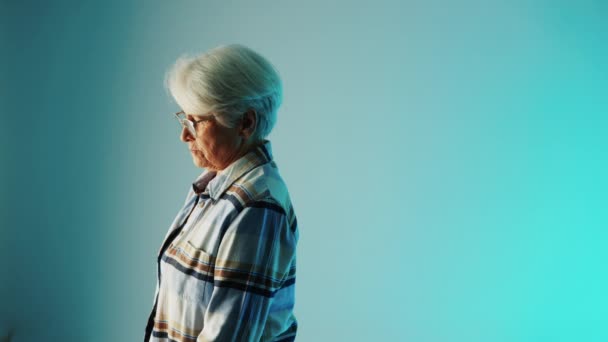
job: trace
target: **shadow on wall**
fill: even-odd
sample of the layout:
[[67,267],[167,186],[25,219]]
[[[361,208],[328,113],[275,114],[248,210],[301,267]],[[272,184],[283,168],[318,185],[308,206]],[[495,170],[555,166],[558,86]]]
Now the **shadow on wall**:
[[0,342],[9,342],[13,340],[14,333],[14,329],[10,329],[7,333],[7,335],[3,336]]

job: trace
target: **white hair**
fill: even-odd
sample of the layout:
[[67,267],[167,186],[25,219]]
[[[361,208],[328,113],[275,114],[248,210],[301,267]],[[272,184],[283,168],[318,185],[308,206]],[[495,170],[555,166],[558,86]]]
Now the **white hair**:
[[275,125],[277,117],[277,111],[282,101],[282,83],[277,71],[269,61],[259,54],[251,49],[234,43],[233,45],[220,46],[196,57],[183,56],[179,58],[166,74],[165,86],[180,107],[188,114],[205,114],[210,112],[214,113],[219,123],[227,127],[233,127],[245,111],[252,109],[256,112],[257,125],[252,136],[254,141],[260,140],[266,137]]

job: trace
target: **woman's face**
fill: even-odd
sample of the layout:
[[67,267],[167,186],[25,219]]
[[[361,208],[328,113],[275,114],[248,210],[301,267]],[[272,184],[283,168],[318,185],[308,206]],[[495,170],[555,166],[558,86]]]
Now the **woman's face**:
[[[193,136],[187,128],[183,127],[181,132],[180,139],[187,144],[193,159],[194,164],[199,167],[214,171],[222,170],[241,156],[245,142],[244,137],[240,133],[242,129],[239,124],[232,128],[226,127],[217,122],[215,118],[195,124],[196,135]],[[202,117],[187,114],[187,118],[193,121],[200,120]]]

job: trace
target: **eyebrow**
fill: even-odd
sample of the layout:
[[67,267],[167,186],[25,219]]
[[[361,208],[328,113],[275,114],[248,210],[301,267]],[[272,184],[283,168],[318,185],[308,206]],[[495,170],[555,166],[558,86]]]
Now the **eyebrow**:
[[188,120],[194,121],[205,120],[211,120],[214,116],[211,112],[204,114],[199,114],[201,115],[195,114],[188,114],[184,111],[179,112],[184,115],[184,117]]
[[196,119],[195,115],[191,114],[186,114],[184,111],[185,118],[192,121],[196,121],[199,119]]

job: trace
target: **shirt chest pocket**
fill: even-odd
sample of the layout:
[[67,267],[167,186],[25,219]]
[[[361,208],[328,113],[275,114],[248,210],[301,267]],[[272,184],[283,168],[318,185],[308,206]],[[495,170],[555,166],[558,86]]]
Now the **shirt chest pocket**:
[[165,260],[170,271],[166,273],[172,279],[168,279],[168,289],[176,295],[186,300],[195,302],[206,307],[213,290],[213,277],[215,265],[215,258],[204,250],[194,247],[189,241],[184,241],[169,247],[165,255]]

